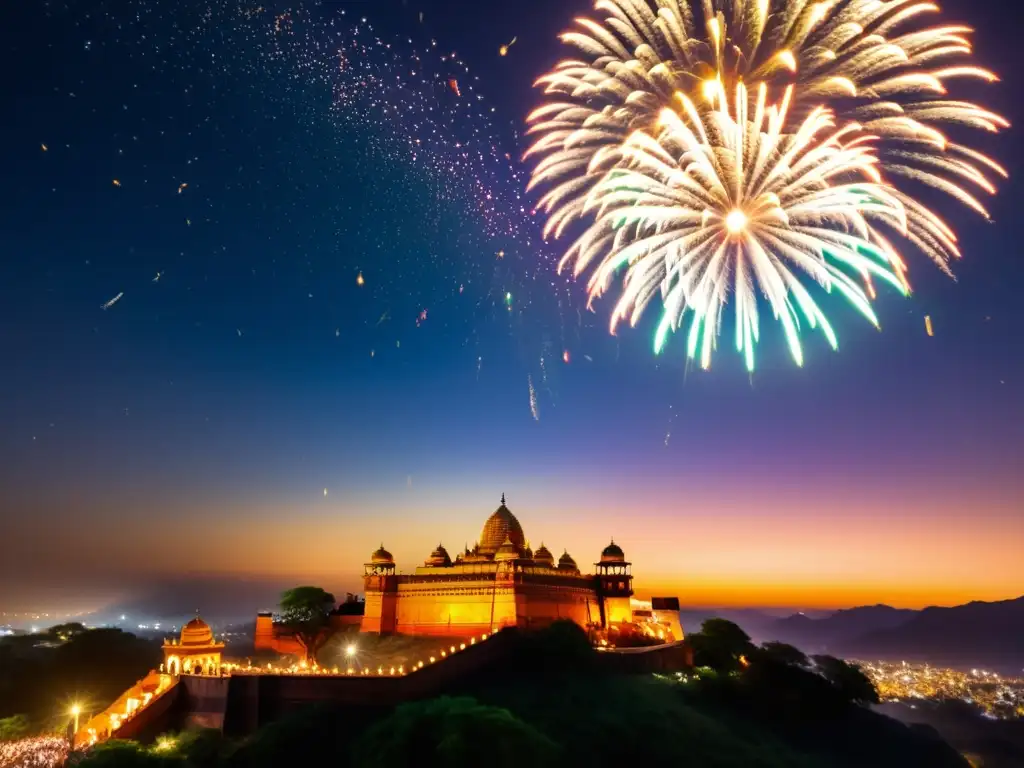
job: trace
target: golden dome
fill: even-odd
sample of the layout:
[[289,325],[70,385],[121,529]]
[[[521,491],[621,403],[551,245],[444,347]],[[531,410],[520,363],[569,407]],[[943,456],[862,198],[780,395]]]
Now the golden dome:
[[446,549],[439,543],[438,547],[432,552],[430,556],[425,562],[425,566],[442,567],[446,567],[451,566],[452,562]]
[[514,560],[520,558],[520,553],[519,549],[507,535],[504,541],[495,553],[494,558],[497,561]]
[[484,525],[480,540],[480,551],[488,554],[497,552],[507,538],[520,551],[525,545],[525,538],[522,527],[517,519],[505,505],[505,498],[503,493],[500,507],[490,516]]
[[554,559],[552,554],[543,543],[536,551],[533,556],[534,562],[540,565],[545,565],[549,567],[554,567]]
[[570,556],[566,550],[559,559],[558,564],[558,569],[561,570],[578,572],[578,567],[574,559]]
[[392,554],[385,549],[382,544],[371,556],[371,563],[376,564],[393,564],[394,560]]
[[625,562],[625,558],[623,550],[612,540],[610,544],[601,552],[600,563]]
[[212,631],[207,623],[197,616],[182,627],[179,644],[183,646],[203,646],[213,644],[214,640]]

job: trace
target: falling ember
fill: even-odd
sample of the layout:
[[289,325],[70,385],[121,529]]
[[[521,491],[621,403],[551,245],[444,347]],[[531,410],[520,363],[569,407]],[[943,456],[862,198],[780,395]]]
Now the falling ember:
[[570,353],[568,350],[564,350],[563,353],[563,362],[567,364],[570,363]]
[[357,285],[360,286],[364,285],[365,281],[363,276],[361,272],[359,272],[357,276],[356,281]]
[[178,194],[181,194],[185,188],[186,189],[188,187],[188,183],[183,183],[179,185],[178,190]]
[[498,259],[503,259],[505,255],[505,253],[503,250],[499,250],[496,255]]
[[113,183],[113,186],[118,187],[122,187],[121,183],[118,179],[114,179],[112,183]]
[[48,146],[44,143],[42,143],[41,146],[41,150],[44,152],[48,151]]
[[328,496],[328,489],[326,488],[323,489],[323,494],[325,498]]
[[518,37],[513,37],[509,43],[501,45],[499,48],[499,56],[507,56],[509,49],[516,41]]
[[535,421],[539,421],[539,411],[537,395],[532,380],[532,376],[528,374],[528,379],[529,401],[531,413]]
[[926,315],[925,318],[925,326],[927,334],[930,338],[934,336],[932,321],[930,315]]
[[461,93],[459,87],[458,81],[453,78],[448,81],[449,88],[457,95],[455,96],[461,97]]
[[124,294],[123,292],[119,292],[118,294],[108,301],[102,305],[102,309],[105,310],[109,309],[115,305],[123,296]]

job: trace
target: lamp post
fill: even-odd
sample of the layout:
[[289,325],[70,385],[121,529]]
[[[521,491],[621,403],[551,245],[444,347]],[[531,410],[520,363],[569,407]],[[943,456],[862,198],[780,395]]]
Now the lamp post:
[[76,703],[72,705],[69,711],[73,718],[73,729],[69,739],[70,743],[70,748],[73,750],[75,746],[75,742],[78,730],[79,730],[79,718],[81,711],[80,704]]

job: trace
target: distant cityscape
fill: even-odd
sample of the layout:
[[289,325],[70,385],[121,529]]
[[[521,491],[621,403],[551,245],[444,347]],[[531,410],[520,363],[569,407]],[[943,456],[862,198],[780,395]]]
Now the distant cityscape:
[[977,707],[988,717],[1002,719],[1024,717],[1024,677],[1006,677],[987,670],[973,669],[968,672],[903,661],[897,662],[851,660],[858,664],[873,682],[883,702],[899,702],[959,700]]

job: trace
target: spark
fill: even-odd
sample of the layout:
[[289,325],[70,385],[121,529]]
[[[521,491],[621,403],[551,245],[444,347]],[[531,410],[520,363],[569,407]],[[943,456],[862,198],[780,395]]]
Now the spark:
[[531,414],[535,421],[539,421],[539,408],[537,395],[532,380],[532,376],[528,373],[528,380],[529,402]]
[[118,294],[108,301],[102,305],[101,309],[105,310],[109,309],[115,305],[123,296],[124,294],[123,292],[119,292]]

